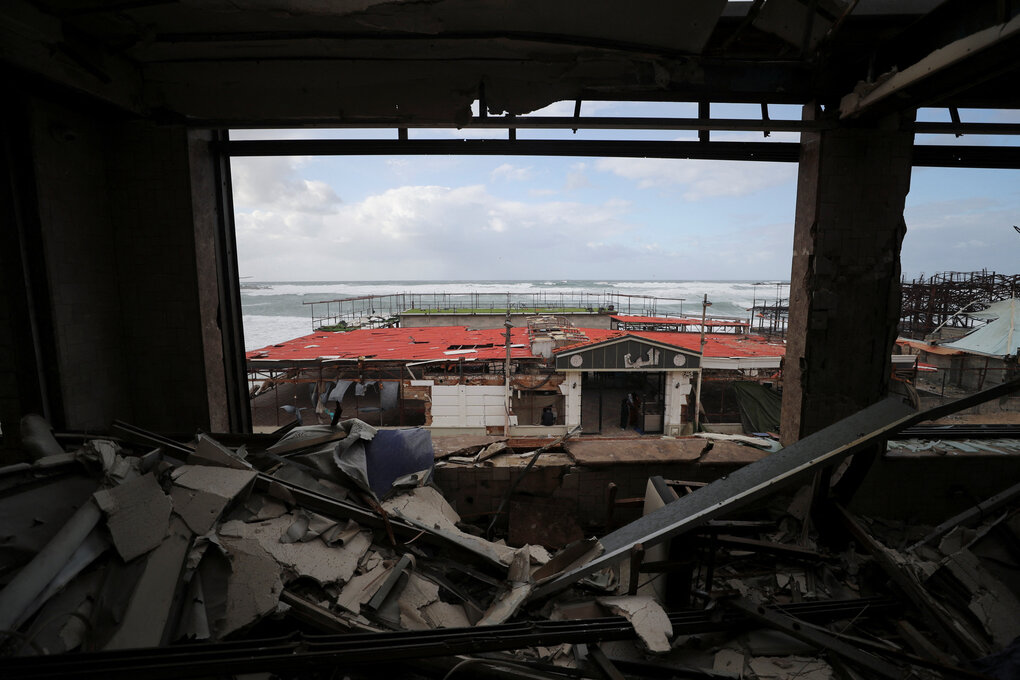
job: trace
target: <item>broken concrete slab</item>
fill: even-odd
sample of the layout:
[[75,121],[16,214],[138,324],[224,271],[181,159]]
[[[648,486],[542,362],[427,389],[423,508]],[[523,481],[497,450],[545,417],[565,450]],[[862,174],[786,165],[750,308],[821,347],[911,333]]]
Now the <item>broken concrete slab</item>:
[[392,563],[388,564],[380,563],[363,573],[353,577],[345,584],[337,599],[336,604],[340,607],[354,614],[360,614],[362,606],[368,603],[379,588],[385,582],[393,568]]
[[190,529],[198,535],[206,534],[215,524],[221,515],[229,500],[208,492],[196,491],[175,486],[171,490],[171,497],[174,513],[183,519]]
[[242,470],[251,470],[251,465],[244,460],[233,450],[221,444],[208,435],[198,434],[195,451],[188,456],[187,461],[190,465],[200,465],[230,468]]
[[474,462],[479,463],[500,454],[509,453],[513,453],[513,449],[509,447],[508,443],[505,441],[497,441],[487,446],[477,453],[474,459]]
[[716,672],[731,674],[731,677],[738,678],[742,678],[744,674],[745,658],[744,654],[739,650],[725,648],[718,651],[714,656],[712,670]]
[[111,489],[96,492],[94,499],[107,516],[107,524],[117,551],[126,562],[146,553],[160,545],[166,535],[172,507],[171,501],[159,485],[153,474],[146,474]]
[[428,605],[421,610],[422,618],[429,623],[431,628],[453,628],[470,627],[471,625],[464,606],[445,602],[439,600]]
[[1003,584],[984,569],[976,555],[965,547],[944,558],[942,567],[951,573],[971,597],[967,606],[970,612],[982,626],[998,649],[1004,648],[1020,636],[1020,600]]
[[786,680],[795,677],[799,680],[834,680],[835,676],[831,667],[823,661],[817,658],[792,656],[788,657],[754,657],[749,660],[749,667],[751,671],[758,680]]
[[492,444],[499,442],[506,442],[506,438],[494,435],[472,434],[464,434],[460,435],[445,435],[433,436],[434,458],[438,460],[454,455],[474,458],[480,451]]
[[665,653],[671,650],[670,639],[673,634],[673,629],[668,616],[656,600],[648,596],[621,596],[598,598],[597,602],[608,609],[611,613],[624,616],[632,625],[641,640],[648,650],[654,653]]
[[307,576],[322,585],[346,583],[353,575],[361,559],[371,546],[372,534],[367,531],[361,532],[344,547],[330,547],[320,540],[291,543],[280,543],[281,539],[297,517],[294,512],[274,519],[253,523],[246,523],[236,520],[229,521],[220,526],[218,533],[227,546],[231,538],[254,539],[283,567],[288,576],[285,581],[297,576]]
[[532,585],[524,583],[518,583],[498,596],[476,625],[481,626],[501,624],[511,618],[523,604],[532,591]]
[[204,466],[184,465],[173,471],[172,478],[175,485],[189,489],[208,492],[229,499],[243,497],[243,493],[250,489],[257,477],[255,470]]
[[440,536],[449,542],[480,556],[495,564],[508,565],[513,557],[515,550],[507,546],[502,546],[465,532],[454,525],[461,519],[442,495],[434,487],[417,487],[382,503],[385,510],[420,528]]
[[144,557],[145,563],[141,576],[133,592],[119,627],[103,648],[108,650],[156,646],[164,642],[164,633],[171,616],[173,599],[185,564],[192,536],[191,532],[182,520],[170,517],[169,529],[161,543]]
[[402,628],[409,630],[427,630],[435,627],[425,617],[422,611],[429,605],[439,601],[439,586],[433,582],[424,578],[416,573],[410,572],[405,585],[397,599],[400,615],[400,624]]
[[695,439],[630,439],[624,440],[573,440],[563,446],[578,465],[600,466],[621,464],[650,463],[675,463],[692,462],[698,459],[708,445],[706,441]]
[[276,609],[283,588],[279,564],[261,545],[258,541],[250,538],[224,539],[229,555],[231,570],[227,586],[225,618],[215,624],[218,636],[222,637],[250,625]]

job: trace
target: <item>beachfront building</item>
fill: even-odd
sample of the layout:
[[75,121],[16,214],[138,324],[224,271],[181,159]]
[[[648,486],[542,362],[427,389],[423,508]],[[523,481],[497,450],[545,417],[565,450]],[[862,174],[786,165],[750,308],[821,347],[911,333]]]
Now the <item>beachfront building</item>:
[[[303,422],[328,422],[340,407],[342,417],[357,417],[379,426],[423,425],[441,431],[502,433],[511,429],[517,435],[550,434],[580,428],[583,433],[609,435],[641,433],[676,435],[692,432],[704,380],[777,379],[785,344],[756,336],[728,333],[710,334],[573,327],[558,317],[533,317],[526,328],[474,329],[461,326],[369,329],[340,333],[322,331],[247,353],[253,420],[257,428],[273,429],[297,417]],[[554,425],[540,424],[546,406],[553,410]]]

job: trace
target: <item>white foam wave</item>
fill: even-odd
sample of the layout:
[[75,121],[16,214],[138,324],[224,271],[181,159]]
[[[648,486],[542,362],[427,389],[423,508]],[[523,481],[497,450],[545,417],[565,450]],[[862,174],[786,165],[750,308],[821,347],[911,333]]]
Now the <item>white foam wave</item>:
[[271,316],[247,315],[242,316],[245,345],[245,351],[260,349],[273,344],[310,334],[313,330],[310,316],[303,317],[295,316]]

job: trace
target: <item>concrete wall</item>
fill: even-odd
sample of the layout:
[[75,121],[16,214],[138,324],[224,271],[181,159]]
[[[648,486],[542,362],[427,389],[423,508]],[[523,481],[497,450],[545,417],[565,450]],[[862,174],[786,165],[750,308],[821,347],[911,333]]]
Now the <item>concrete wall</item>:
[[[6,304],[0,310],[0,349],[6,349],[0,368],[0,424],[9,432],[16,430],[18,417],[27,411],[47,411],[56,428],[104,432],[115,418],[169,433],[227,429],[222,346],[216,319],[219,309],[216,250],[217,218],[216,184],[208,135],[178,127],[112,118],[109,112],[28,95],[21,100],[22,119],[5,118],[4,137],[17,140],[26,149],[21,160],[6,164],[23,180],[16,204],[5,196],[4,289]],[[39,273],[28,289],[17,284],[25,266]]]
[[102,430],[115,418],[134,415],[127,389],[128,366],[125,361],[123,315],[112,201],[114,193],[107,167],[111,128],[94,117],[65,107],[37,99],[32,102],[31,133],[38,211],[50,298],[60,395],[65,421],[54,425],[73,429]]

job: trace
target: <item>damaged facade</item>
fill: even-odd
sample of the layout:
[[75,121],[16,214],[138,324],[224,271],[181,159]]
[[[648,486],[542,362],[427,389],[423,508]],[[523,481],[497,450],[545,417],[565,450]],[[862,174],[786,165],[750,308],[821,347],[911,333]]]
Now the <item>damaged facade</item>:
[[[967,121],[970,109],[1020,108],[1016,79],[1020,16],[1016,2],[961,0],[792,2],[528,2],[326,3],[295,0],[157,2],[14,0],[0,4],[0,72],[5,98],[0,129],[0,411],[4,464],[0,471],[0,627],[4,677],[419,676],[582,677],[1016,677],[1016,431],[922,424],[1008,398],[1016,378],[920,415],[888,394],[898,386],[889,360],[898,332],[904,205],[913,167],[1019,168],[1017,147],[969,142],[970,135],[1015,135],[1015,125]],[[540,155],[787,162],[798,166],[790,299],[755,308],[771,330],[786,330],[781,451],[770,442],[704,438],[585,441],[576,432],[613,422],[601,405],[586,421],[585,396],[635,392],[609,375],[645,376],[682,396],[637,419],[642,430],[688,426],[692,370],[707,385],[710,360],[742,356],[648,336],[638,326],[541,353],[519,334],[507,369],[501,334],[385,361],[378,342],[325,361],[314,352],[247,384],[229,173],[232,157],[367,153]],[[272,417],[311,415],[337,388],[344,397],[326,423],[253,434],[250,403],[288,386],[302,394],[271,406]],[[587,112],[597,100],[689,104],[697,117],[606,120]],[[493,437],[487,428],[508,429],[507,377],[516,381],[518,429],[548,400],[559,406],[553,437]],[[380,129],[376,139],[231,139],[228,130],[333,127]],[[412,139],[410,128],[502,130],[493,138]],[[606,138],[529,139],[520,129],[596,130]],[[714,103],[751,104],[755,115],[733,121],[712,116]],[[436,417],[480,430],[443,443]],[[915,136],[968,135],[960,145],[915,144]],[[528,116],[558,101],[573,106],[573,117]],[[376,432],[372,423],[395,398],[406,406]],[[925,121],[918,107],[941,107],[951,123]],[[778,104],[802,107],[796,120],[769,116]],[[433,432],[385,428],[425,423],[427,404]],[[773,132],[797,133],[798,141],[765,140]],[[765,407],[740,415],[764,424]],[[721,141],[720,130],[749,137]]]

